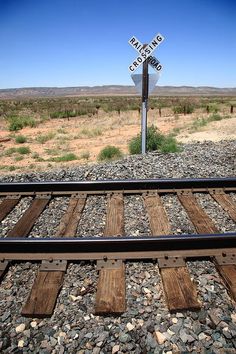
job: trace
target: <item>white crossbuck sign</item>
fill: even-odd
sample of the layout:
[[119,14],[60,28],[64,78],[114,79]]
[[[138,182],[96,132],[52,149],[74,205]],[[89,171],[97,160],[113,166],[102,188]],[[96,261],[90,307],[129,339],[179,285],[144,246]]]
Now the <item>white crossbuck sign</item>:
[[131,37],[131,38],[128,43],[139,53],[139,55],[132,63],[129,67],[129,72],[133,72],[147,59],[149,64],[158,72],[160,72],[162,68],[162,66],[159,61],[155,57],[151,55],[152,53],[159,45],[164,39],[164,38],[159,32],[148,45],[144,47],[144,46],[135,36]]

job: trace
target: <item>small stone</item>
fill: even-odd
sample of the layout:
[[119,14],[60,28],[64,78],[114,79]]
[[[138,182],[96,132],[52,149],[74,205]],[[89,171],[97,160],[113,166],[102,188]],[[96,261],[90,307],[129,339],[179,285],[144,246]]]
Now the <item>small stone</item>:
[[120,341],[120,342],[125,343],[126,343],[130,342],[132,338],[131,337],[130,335],[126,333],[122,333],[122,335],[121,333],[119,337]]
[[95,344],[99,347],[101,347],[103,343],[102,341],[101,341]]
[[155,331],[156,341],[157,339],[158,344],[163,344],[166,340],[167,338],[163,335],[165,334],[163,334],[159,331]]
[[117,353],[120,349],[120,346],[118,345],[116,345],[112,347],[112,354],[113,354]]
[[87,316],[84,316],[84,320],[86,321],[90,320],[90,316],[89,315],[85,315]]
[[177,324],[178,320],[177,318],[172,318],[172,322],[173,324]]
[[2,322],[4,322],[10,317],[11,313],[12,312],[8,311],[4,313],[1,318],[2,320]]
[[27,338],[30,338],[30,333],[31,335],[30,330],[24,330],[23,333]]
[[57,345],[57,341],[54,337],[50,337],[50,343],[53,347]]
[[24,340],[19,340],[18,343],[18,348],[23,348],[24,346]]
[[146,294],[150,294],[151,292],[148,288],[144,287],[143,290],[144,293]]
[[224,327],[226,328],[223,328],[223,333],[225,337],[225,338],[230,339],[232,338],[232,336],[230,332],[229,331],[228,327]]
[[235,323],[236,323],[236,313],[232,313],[231,316],[232,321]]
[[206,335],[204,332],[202,332],[198,335],[198,339],[201,341],[205,339],[206,339],[207,336]]
[[23,322],[22,324],[21,324],[15,328],[16,332],[16,333],[20,333],[24,331],[26,326],[25,325]]
[[72,296],[70,293],[69,298],[71,301],[76,301],[77,299],[77,297],[73,295]]
[[32,321],[30,324],[31,327],[34,328],[37,326],[37,322],[36,321]]
[[219,318],[214,310],[210,310],[212,311],[209,311],[209,316],[212,322],[215,327],[221,322],[221,319]]
[[126,326],[129,332],[130,331],[131,331],[136,327],[129,322],[129,324],[128,322]]

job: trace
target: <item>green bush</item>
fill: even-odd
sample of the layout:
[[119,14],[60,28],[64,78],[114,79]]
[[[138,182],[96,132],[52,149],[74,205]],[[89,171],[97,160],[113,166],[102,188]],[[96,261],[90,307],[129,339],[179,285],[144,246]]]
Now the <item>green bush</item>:
[[11,116],[8,118],[9,126],[9,130],[12,131],[17,131],[22,129],[27,126],[34,127],[36,126],[36,122],[33,118],[29,117]]
[[5,157],[6,156],[10,156],[15,153],[16,153],[17,149],[15,148],[10,148],[8,149],[4,152]]
[[100,152],[98,156],[98,160],[100,161],[109,160],[113,160],[121,158],[123,155],[119,148],[118,148],[114,146],[107,145],[107,146],[103,148]]
[[174,114],[189,114],[193,113],[194,109],[194,107],[190,104],[182,104],[178,106],[174,106],[173,109]]
[[47,134],[43,134],[39,135],[36,137],[36,141],[42,144],[43,144],[48,141],[53,139],[55,137],[55,133],[54,132],[50,132]]
[[24,143],[28,140],[27,139],[26,137],[22,135],[18,135],[17,137],[16,135],[15,142],[19,144]]
[[50,159],[50,161],[57,162],[64,162],[76,160],[79,158],[73,153],[68,153],[66,154],[61,156],[55,157]]
[[22,147],[24,146],[17,148],[16,150],[19,154],[24,155],[25,154],[29,154],[30,152],[30,148],[28,147]]
[[[157,150],[164,153],[171,152],[176,152],[180,150],[179,146],[175,138],[171,135],[166,136],[160,133],[157,128],[152,125],[152,126],[148,127],[147,132],[147,151],[153,151]],[[136,137],[132,138],[129,144],[129,150],[130,154],[140,154],[141,152],[141,133],[139,133]]]

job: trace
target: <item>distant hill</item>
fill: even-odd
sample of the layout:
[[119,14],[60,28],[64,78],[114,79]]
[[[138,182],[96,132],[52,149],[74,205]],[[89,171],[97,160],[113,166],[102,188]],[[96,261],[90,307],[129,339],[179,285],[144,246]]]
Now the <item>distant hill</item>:
[[[91,87],[87,86],[73,87],[65,87],[61,88],[55,87],[40,87],[22,88],[4,89],[0,89],[0,98],[25,98],[42,97],[75,96],[103,95],[136,95],[135,86],[113,85],[105,85],[103,86],[95,86]],[[232,96],[236,96],[236,88],[221,88],[202,86],[198,87],[186,86],[157,86],[151,95],[168,96],[186,96],[193,95],[202,96],[221,95]]]

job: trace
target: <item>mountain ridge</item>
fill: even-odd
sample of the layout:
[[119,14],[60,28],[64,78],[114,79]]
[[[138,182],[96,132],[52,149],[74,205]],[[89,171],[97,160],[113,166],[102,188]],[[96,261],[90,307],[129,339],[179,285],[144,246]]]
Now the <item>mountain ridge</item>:
[[[16,88],[0,89],[0,98],[3,99],[17,98],[46,97],[56,97],[60,96],[62,97],[69,96],[110,95],[138,95],[136,92],[135,87],[130,85],[103,85],[101,86],[92,86],[58,87],[28,87]],[[153,95],[168,96],[176,96],[201,95],[205,96],[212,95],[221,95],[236,96],[236,87],[232,88],[221,88],[209,86],[190,86],[185,85],[181,86],[157,86],[151,94]]]

